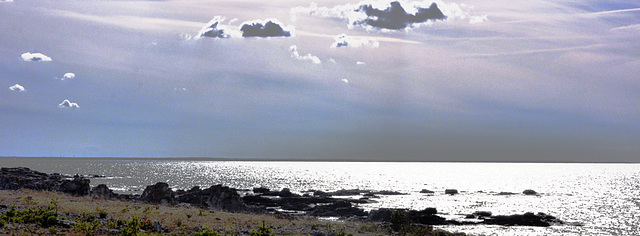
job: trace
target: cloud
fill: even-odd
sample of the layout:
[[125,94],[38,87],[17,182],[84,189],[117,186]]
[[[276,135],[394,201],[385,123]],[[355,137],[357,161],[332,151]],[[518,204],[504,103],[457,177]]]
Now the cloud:
[[442,20],[447,18],[438,7],[436,3],[432,3],[428,8],[422,8],[418,7],[416,14],[408,14],[398,1],[390,2],[390,7],[383,10],[378,9],[370,5],[365,5],[361,6],[360,10],[365,12],[368,18],[361,22],[378,28],[395,29],[403,29],[414,23],[422,23],[431,20]]
[[68,101],[70,100],[65,99],[63,102],[58,105],[58,107],[64,109],[79,108],[79,105],[76,103]]
[[13,0],[0,0],[0,2],[13,2]]
[[375,40],[369,39],[359,39],[348,36],[345,34],[340,34],[334,38],[334,42],[331,46],[332,48],[347,47],[357,48],[360,47],[372,47],[374,48],[379,47],[379,42]]
[[347,79],[341,79],[341,81],[345,83],[349,83],[349,80]]
[[220,16],[216,16],[205,25],[198,33],[196,37],[199,38],[203,37],[220,38],[230,38],[229,34],[225,33],[225,30],[221,28],[218,28],[219,24],[225,20],[224,18]]
[[243,22],[240,31],[242,31],[242,37],[288,37],[292,36],[293,27],[285,27],[283,28],[281,23],[274,19],[268,19],[270,20],[260,21],[259,20],[248,22]]
[[437,20],[453,19],[468,20],[471,24],[481,23],[488,20],[486,16],[482,16],[472,15],[473,7],[468,5],[453,3],[446,3],[439,0],[435,2],[423,1],[408,1],[400,0],[396,1],[382,0],[365,0],[355,4],[349,4],[339,5],[332,7],[320,7],[315,3],[311,3],[310,7],[295,7],[290,10],[293,20],[295,20],[297,14],[305,14],[329,18],[336,18],[348,21],[348,28],[352,28],[358,26],[371,30],[375,29],[398,30],[419,27]]
[[14,85],[9,87],[9,90],[14,91],[20,92],[24,92],[27,90],[24,87],[18,84],[16,84]]
[[356,64],[357,65],[365,65],[366,63],[361,61],[357,61]]
[[35,53],[25,52],[27,53],[23,53],[21,56],[24,61],[51,61],[53,60],[49,57],[41,53]]
[[617,27],[610,29],[610,31],[627,31],[640,30],[640,24],[632,24],[634,25],[629,25]]
[[292,45],[289,50],[291,53],[291,57],[300,60],[308,60],[314,63],[315,64],[320,64],[321,62],[321,60],[316,56],[309,54],[302,56],[301,57],[298,51],[296,45]]
[[58,79],[62,81],[75,78],[75,74],[73,73],[65,73],[61,78],[55,77],[54,78],[54,79]]

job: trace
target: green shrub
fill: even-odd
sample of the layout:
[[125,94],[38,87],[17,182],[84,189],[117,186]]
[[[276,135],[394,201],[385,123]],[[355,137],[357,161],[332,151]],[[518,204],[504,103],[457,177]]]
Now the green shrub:
[[108,215],[108,212],[107,214],[106,209],[103,209],[96,206],[96,213],[97,213],[99,218],[101,219],[105,219]]
[[83,212],[78,216],[74,219],[79,222],[92,222],[96,220],[96,216],[92,213]]
[[264,220],[260,226],[259,226],[257,230],[251,230],[250,233],[251,236],[275,236],[275,234],[267,225],[266,227]]
[[120,231],[120,234],[124,236],[132,236],[137,235],[139,231],[142,226],[142,222],[140,220],[137,216],[132,216],[131,218],[126,224]]
[[151,212],[152,211],[150,207],[151,206],[145,206],[143,210],[143,213],[147,214]]
[[198,236],[218,236],[221,234],[218,231],[204,227],[205,228],[201,231],[196,233],[195,235]]
[[56,214],[51,206],[47,208],[40,208],[36,207],[30,208],[23,210],[16,210],[14,205],[2,215],[0,215],[0,220],[13,223],[30,224],[37,224],[43,227],[48,227],[52,226],[56,224],[58,219]]
[[96,234],[96,231],[100,225],[100,222],[96,221],[86,222],[88,221],[79,221],[81,222],[76,222],[72,227],[74,230],[85,235],[86,236],[91,236]]
[[392,213],[391,220],[391,226],[392,230],[398,232],[406,230],[409,227],[411,223],[409,217],[408,217],[406,212],[401,210],[397,210]]

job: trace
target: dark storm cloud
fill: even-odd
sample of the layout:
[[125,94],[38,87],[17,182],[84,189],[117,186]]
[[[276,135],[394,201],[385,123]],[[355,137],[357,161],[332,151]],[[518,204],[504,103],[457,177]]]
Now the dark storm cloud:
[[431,20],[443,20],[447,18],[438,7],[436,3],[432,3],[429,8],[416,8],[417,12],[414,14],[408,14],[398,1],[390,2],[390,7],[383,10],[377,9],[370,5],[362,5],[359,10],[365,13],[368,17],[364,21],[356,22],[358,23],[365,24],[380,28],[399,30],[397,29],[403,29],[415,23],[422,23]]
[[291,37],[291,30],[286,29],[282,27],[280,23],[275,20],[268,20],[265,22],[255,21],[251,22],[247,22],[243,23],[240,29],[243,37]]

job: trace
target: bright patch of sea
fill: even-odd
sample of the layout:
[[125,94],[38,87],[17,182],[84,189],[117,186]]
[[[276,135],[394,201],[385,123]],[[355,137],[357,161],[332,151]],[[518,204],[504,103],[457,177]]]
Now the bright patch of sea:
[[[461,218],[476,211],[490,211],[495,215],[543,212],[575,224],[547,227],[455,226],[440,227],[448,230],[480,235],[640,235],[640,164],[490,163],[428,163],[406,162],[259,162],[153,159],[58,158],[0,158],[0,166],[6,167],[23,166],[47,173],[94,175],[103,175],[107,177],[92,179],[92,186],[104,183],[110,188],[122,193],[140,194],[145,187],[160,181],[169,183],[174,189],[188,189],[194,186],[207,186],[221,184],[240,189],[249,189],[262,186],[276,190],[287,188],[299,193],[309,190],[333,191],[343,189],[386,190],[402,192],[409,195],[381,196],[377,203],[359,205],[365,209],[380,208],[407,208],[420,210],[429,207],[436,207],[440,215],[447,218]],[[524,189],[534,189],[540,196],[528,196],[521,194]],[[457,189],[461,193],[453,196],[443,194],[445,189]],[[428,195],[420,192],[423,188],[436,192]],[[515,195],[497,195],[501,192],[513,192]]]

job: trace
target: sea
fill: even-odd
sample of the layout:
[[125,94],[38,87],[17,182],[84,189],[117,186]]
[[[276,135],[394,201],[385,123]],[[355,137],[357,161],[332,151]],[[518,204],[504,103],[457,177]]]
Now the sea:
[[[468,214],[478,211],[489,211],[494,215],[505,215],[542,212],[556,217],[568,224],[547,227],[499,226],[476,225],[472,226],[436,226],[442,229],[477,235],[640,235],[640,164],[539,163],[465,163],[433,162],[344,162],[216,161],[204,159],[156,159],[98,158],[0,158],[0,167],[26,167],[46,173],[59,173],[69,175],[97,175],[105,177],[91,178],[91,185],[105,184],[118,193],[141,194],[146,186],[159,182],[165,182],[175,189],[189,189],[194,186],[206,187],[219,184],[239,189],[241,194],[248,194],[253,187],[266,187],[276,191],[285,188],[301,194],[311,190],[333,191],[345,189],[400,191],[406,195],[379,196],[376,202],[358,205],[366,210],[381,208],[402,208],[420,210],[429,207],[436,207],[439,215],[448,219],[462,219]],[[444,193],[445,189],[457,189],[460,194],[448,195]],[[526,188],[539,192],[534,196],[522,194]],[[431,194],[420,193],[423,189],[435,191]],[[502,192],[515,193],[510,195],[498,194]]]

